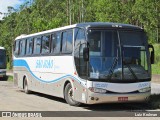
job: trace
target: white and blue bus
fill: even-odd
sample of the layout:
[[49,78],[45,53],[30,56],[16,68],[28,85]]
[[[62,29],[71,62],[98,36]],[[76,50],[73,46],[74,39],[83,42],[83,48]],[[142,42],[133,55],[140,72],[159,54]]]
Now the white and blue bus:
[[0,80],[5,78],[6,76],[6,68],[7,64],[6,59],[6,51],[4,47],[0,47]]
[[147,100],[151,93],[151,64],[154,63],[154,49],[152,45],[148,45],[146,34],[142,28],[128,24],[92,22],[93,23],[81,23],[64,27],[58,28],[37,33],[28,35],[22,35],[17,37],[14,42],[13,58],[14,80],[16,85],[27,93],[33,91],[59,97],[64,98],[68,104],[77,106],[81,103],[90,104],[118,102],[143,102]]

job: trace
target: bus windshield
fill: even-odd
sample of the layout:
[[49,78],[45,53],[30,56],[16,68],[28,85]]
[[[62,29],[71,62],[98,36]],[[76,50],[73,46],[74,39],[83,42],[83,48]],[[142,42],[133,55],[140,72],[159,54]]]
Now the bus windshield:
[[6,67],[6,54],[5,50],[1,49],[0,50],[0,69],[5,69]]
[[89,71],[89,75],[90,79],[97,80],[95,79],[104,80],[143,80],[150,79],[150,68],[148,58],[148,51],[145,34],[141,31],[132,31],[112,30],[99,30],[93,29],[95,30],[90,29],[88,33],[88,39],[90,47],[90,52]]

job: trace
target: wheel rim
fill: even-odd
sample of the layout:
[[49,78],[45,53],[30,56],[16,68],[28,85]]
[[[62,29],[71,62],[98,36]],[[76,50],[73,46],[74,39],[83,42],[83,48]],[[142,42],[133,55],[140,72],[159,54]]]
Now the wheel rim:
[[73,101],[73,91],[71,87],[68,92],[68,95],[69,99]]

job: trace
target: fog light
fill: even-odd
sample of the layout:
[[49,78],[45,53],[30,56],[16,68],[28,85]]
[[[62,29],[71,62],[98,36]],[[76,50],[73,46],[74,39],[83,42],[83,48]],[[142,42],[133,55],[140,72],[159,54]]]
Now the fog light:
[[94,97],[91,97],[91,100],[94,100]]
[[96,101],[100,100],[98,99],[100,98],[95,98]]

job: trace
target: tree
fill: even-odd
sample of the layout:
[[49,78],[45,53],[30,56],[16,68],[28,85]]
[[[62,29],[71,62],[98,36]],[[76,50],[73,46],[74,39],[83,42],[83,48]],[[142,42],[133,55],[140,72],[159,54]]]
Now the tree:
[[20,6],[19,10],[15,10],[13,7],[9,6],[8,9],[8,13],[0,13],[1,14],[5,14],[5,17],[0,22],[0,46],[4,46],[7,50],[7,54],[9,55],[11,60],[12,43],[16,36],[23,34],[29,34],[42,31],[59,27],[67,25],[72,24],[83,22],[110,22],[127,23],[139,26],[145,29],[147,33],[149,38],[149,42],[159,43],[160,41],[160,0],[27,0],[24,4]]

